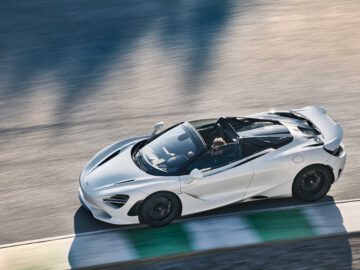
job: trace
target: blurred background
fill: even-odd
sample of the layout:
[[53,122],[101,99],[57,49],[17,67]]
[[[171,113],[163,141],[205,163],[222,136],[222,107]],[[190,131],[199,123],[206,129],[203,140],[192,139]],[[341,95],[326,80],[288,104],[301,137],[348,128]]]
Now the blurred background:
[[0,1],[0,231],[0,244],[103,229],[113,227],[95,221],[87,214],[81,212],[77,197],[78,177],[83,166],[100,149],[116,140],[131,136],[151,133],[154,122],[164,121],[167,127],[181,121],[211,116],[242,116],[271,109],[288,109],[311,105],[323,105],[331,117],[342,124],[345,132],[344,140],[348,153],[346,169],[340,183],[336,184],[330,193],[334,200],[357,199],[360,195],[358,165],[360,161],[360,1],[325,1],[256,1],[235,0],[111,1],[66,0],[60,1],[9,1]]

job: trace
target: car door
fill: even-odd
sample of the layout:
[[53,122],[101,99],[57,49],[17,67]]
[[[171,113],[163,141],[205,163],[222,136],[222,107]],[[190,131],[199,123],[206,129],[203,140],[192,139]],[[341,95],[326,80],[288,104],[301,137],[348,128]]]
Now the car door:
[[[213,201],[232,202],[242,199],[253,176],[253,166],[250,158],[248,161],[241,153],[241,144],[237,143],[232,144],[228,144],[222,147],[223,152],[219,155],[213,153],[213,150],[209,150],[196,159],[187,169],[185,175],[180,176],[181,188],[181,192],[203,200]],[[191,179],[190,172],[196,168],[203,172],[203,178],[194,180]]]

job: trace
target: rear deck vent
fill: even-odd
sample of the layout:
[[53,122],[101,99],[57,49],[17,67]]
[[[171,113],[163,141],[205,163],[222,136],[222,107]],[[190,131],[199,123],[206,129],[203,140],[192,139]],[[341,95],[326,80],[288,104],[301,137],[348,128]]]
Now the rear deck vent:
[[275,115],[282,117],[290,118],[294,119],[305,120],[305,118],[301,116],[297,115],[293,114],[295,113],[287,112],[272,112],[274,113],[269,113]]
[[310,127],[306,127],[298,126],[297,127],[304,135],[311,136],[316,136],[322,134],[319,132],[315,129],[309,126]]

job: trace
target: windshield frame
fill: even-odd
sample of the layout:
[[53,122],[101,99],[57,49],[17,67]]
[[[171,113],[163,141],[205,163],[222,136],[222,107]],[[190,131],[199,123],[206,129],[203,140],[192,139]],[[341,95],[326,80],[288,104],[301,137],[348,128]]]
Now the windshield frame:
[[[139,144],[134,146],[134,150],[132,154],[132,158],[135,164],[142,170],[151,175],[160,176],[179,176],[185,167],[206,150],[207,148],[206,144],[200,134],[196,130],[192,125],[187,122],[181,122],[167,129],[152,137],[145,141],[140,142]],[[154,140],[164,135],[169,131],[181,125],[187,132],[188,132],[197,150],[194,156],[193,156],[188,160],[174,172],[166,172],[158,169],[154,167],[145,160],[141,153],[141,149],[150,143]]]

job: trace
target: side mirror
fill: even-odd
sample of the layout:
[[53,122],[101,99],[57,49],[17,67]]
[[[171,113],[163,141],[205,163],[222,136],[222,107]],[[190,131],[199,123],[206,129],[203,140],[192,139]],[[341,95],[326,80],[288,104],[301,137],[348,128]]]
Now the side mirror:
[[153,132],[151,136],[154,136],[158,131],[163,129],[164,124],[163,120],[162,122],[159,122],[154,125],[154,127]]
[[193,169],[190,173],[190,178],[187,182],[188,184],[194,181],[195,180],[199,180],[203,178],[204,177],[203,172],[202,172],[198,169],[197,168]]

